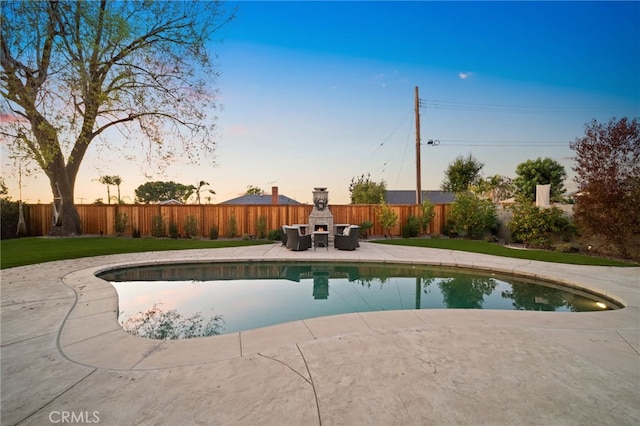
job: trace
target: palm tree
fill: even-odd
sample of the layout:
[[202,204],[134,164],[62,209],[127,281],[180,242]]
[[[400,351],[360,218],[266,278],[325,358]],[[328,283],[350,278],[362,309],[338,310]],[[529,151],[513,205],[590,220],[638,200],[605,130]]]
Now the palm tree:
[[[196,197],[196,202],[197,204],[201,204],[201,200],[200,193],[202,189],[203,186],[207,186],[210,184],[209,183],[204,181],[200,181],[198,185],[195,189]],[[215,194],[215,192],[211,190],[209,190],[210,193]]]
[[[213,190],[208,190],[208,192],[212,195],[216,195],[216,192]],[[211,199],[212,197],[210,196],[206,198],[210,199],[209,200],[209,204],[211,204]]]
[[118,204],[122,204],[122,201],[120,191],[120,186],[122,182],[122,181],[121,177],[116,175],[111,177],[112,179],[112,183],[117,186],[117,191],[118,193],[117,198],[117,202]]
[[117,200],[118,205],[121,203],[120,190],[120,185],[122,182],[121,176],[110,176],[106,175],[99,178],[99,182],[106,185],[108,194],[107,199],[109,205],[111,200],[110,191],[110,185],[114,185],[117,186],[118,193]]
[[114,185],[113,178],[112,176],[108,176],[104,175],[106,176],[102,176],[99,178],[99,182],[106,185],[107,187],[107,195],[108,193],[107,199],[107,203],[110,204],[111,197],[110,194],[110,185]]

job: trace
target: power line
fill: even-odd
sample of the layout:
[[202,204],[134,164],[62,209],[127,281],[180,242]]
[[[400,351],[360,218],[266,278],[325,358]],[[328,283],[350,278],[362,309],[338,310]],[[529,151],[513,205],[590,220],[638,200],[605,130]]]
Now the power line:
[[407,147],[408,149],[412,128],[413,130],[414,118],[412,114],[412,119],[410,125],[409,130],[406,141],[402,159],[396,182],[396,187],[398,186],[399,182],[402,172],[404,166],[404,162],[406,155]]
[[577,108],[550,106],[520,105],[492,104],[474,103],[450,101],[432,100],[424,100],[420,99],[420,106],[432,109],[454,110],[463,111],[490,112],[527,114],[554,114],[577,113],[584,113],[605,112],[609,111],[608,109],[588,108]]
[[562,141],[509,141],[487,140],[465,140],[443,139],[439,139],[442,142],[441,146],[469,146],[473,147],[478,146],[489,146],[512,147],[568,147],[570,143]]
[[[370,161],[376,154],[392,137],[400,128],[409,117],[412,117],[412,113],[403,118],[397,126],[389,135],[389,136],[378,145],[374,149],[371,153],[358,169],[358,170],[362,170]],[[387,164],[385,163],[382,167],[383,167]]]
[[[529,144],[446,144],[441,147],[458,147],[462,146],[471,147],[533,147]],[[535,147],[563,147],[566,145],[550,144],[542,144],[538,145],[535,145]]]

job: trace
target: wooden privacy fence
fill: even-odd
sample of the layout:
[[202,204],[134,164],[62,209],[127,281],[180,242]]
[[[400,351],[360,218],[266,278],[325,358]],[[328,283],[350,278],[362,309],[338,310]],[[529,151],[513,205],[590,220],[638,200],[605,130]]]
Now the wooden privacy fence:
[[[236,236],[257,235],[259,219],[266,221],[266,232],[278,229],[283,225],[308,223],[308,218],[313,206],[309,205],[173,205],[121,204],[123,205],[76,205],[81,221],[83,234],[93,234],[116,235],[116,217],[127,217],[123,235],[132,236],[134,228],[138,230],[143,237],[152,235],[153,221],[161,217],[168,231],[170,223],[177,226],[179,235],[185,236],[185,224],[189,218],[197,224],[198,235],[208,238],[212,227],[217,227],[220,237],[231,237],[231,225],[235,220],[236,228]],[[375,204],[357,205],[330,205],[329,208],[334,217],[334,223],[360,224],[366,220],[374,224],[368,233],[372,235],[381,235],[385,233],[380,224],[376,211],[380,206]],[[26,218],[28,234],[34,236],[48,235],[52,224],[52,205],[32,204],[27,206],[28,213]],[[395,226],[391,228],[391,235],[401,235],[401,230],[410,215],[419,217],[421,213],[419,205],[388,205],[399,216]],[[440,234],[449,214],[451,205],[437,204],[435,208],[435,216],[430,225],[427,234]]]

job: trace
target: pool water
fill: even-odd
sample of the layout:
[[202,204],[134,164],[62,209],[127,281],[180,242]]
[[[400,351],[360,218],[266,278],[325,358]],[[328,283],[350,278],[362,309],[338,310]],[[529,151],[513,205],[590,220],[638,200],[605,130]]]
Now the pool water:
[[125,329],[137,335],[154,338],[184,338],[231,333],[298,320],[347,313],[405,309],[487,309],[571,312],[598,311],[618,308],[607,301],[585,292],[557,285],[498,275],[416,265],[267,262],[246,262],[148,266],[113,270],[98,275],[113,284],[119,295],[119,320]]

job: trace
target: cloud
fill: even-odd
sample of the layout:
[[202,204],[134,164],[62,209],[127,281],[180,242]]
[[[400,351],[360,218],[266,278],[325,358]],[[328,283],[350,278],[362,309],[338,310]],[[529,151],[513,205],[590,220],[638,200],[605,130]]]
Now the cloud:
[[19,116],[2,112],[0,112],[0,123],[12,123],[21,122],[25,123],[28,121],[23,117]]
[[235,124],[233,125],[227,126],[224,130],[227,135],[234,136],[245,136],[250,135],[251,131],[250,127],[246,125],[242,124]]
[[381,87],[386,87],[386,77],[384,73],[379,73],[371,77],[371,80],[374,85]]
[[471,77],[474,74],[471,72],[460,72],[458,75],[460,79],[464,80]]

